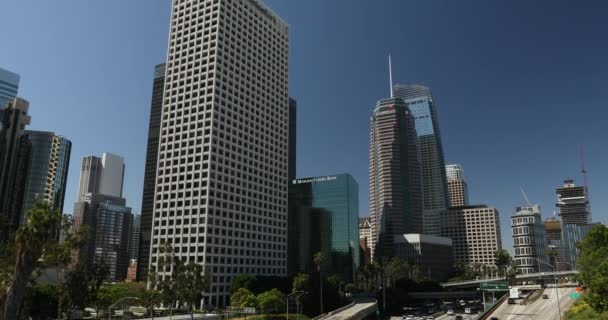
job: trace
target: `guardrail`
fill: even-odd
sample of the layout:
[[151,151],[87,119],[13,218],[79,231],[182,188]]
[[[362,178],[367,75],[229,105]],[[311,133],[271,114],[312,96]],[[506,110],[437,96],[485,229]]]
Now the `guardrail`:
[[493,306],[481,314],[478,318],[478,320],[484,320],[488,318],[504,301],[508,298],[509,294],[504,294]]
[[321,320],[340,312],[349,308],[355,305],[355,303],[354,301],[349,304],[337,309],[332,311],[328,313],[324,313],[312,319],[315,320]]

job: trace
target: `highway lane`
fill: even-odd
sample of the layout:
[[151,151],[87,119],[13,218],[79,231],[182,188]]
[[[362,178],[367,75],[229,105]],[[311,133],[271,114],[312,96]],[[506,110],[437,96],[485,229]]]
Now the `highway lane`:
[[[557,302],[557,297],[555,288],[546,288],[543,293],[548,295],[549,299],[539,299],[526,305],[512,304],[508,304],[506,300],[490,317],[496,317],[501,320],[559,320]],[[562,312],[569,309],[574,301],[567,295],[570,293],[575,292],[575,288],[558,288],[559,294],[559,299]]]

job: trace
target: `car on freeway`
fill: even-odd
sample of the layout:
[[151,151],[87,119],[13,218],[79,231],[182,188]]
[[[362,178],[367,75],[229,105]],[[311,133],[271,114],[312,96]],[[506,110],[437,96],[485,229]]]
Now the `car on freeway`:
[[549,296],[547,294],[543,294],[542,297],[542,299],[549,299]]
[[516,304],[517,302],[516,303],[515,299],[509,298],[508,300],[508,304]]
[[457,315],[455,318],[455,320],[463,320],[463,317],[461,315]]
[[499,320],[499,318],[497,317],[491,317],[490,320]]
[[454,315],[454,310],[450,309],[447,310],[447,315]]

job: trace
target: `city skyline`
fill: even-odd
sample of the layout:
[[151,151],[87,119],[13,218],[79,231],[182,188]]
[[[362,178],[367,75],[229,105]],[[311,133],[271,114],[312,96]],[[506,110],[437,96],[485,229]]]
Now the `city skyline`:
[[[473,42],[473,36],[455,37],[467,43],[453,47],[454,53],[445,57],[431,54],[432,49],[407,50],[408,45],[390,44],[384,37],[397,36],[389,29],[403,30],[408,22],[387,22],[388,26],[376,27],[362,33],[366,48],[352,57],[341,60],[345,52],[353,52],[362,47],[352,37],[363,29],[346,20],[348,13],[360,18],[366,10],[379,17],[382,12],[418,9],[424,17],[433,9],[448,22],[455,22],[444,14],[450,9],[461,10],[449,4],[409,5],[391,2],[384,8],[374,8],[365,3],[340,14],[337,4],[313,4],[308,7],[268,0],[269,5],[293,26],[291,63],[294,69],[290,92],[300,103],[298,125],[298,176],[316,176],[333,172],[350,172],[360,183],[360,216],[366,216],[369,210],[367,169],[369,116],[376,101],[388,95],[388,74],[385,63],[389,50],[393,56],[395,83],[422,83],[432,88],[437,101],[446,163],[462,163],[466,168],[472,204],[487,203],[505,214],[524,202],[518,187],[523,187],[533,202],[544,207],[543,218],[550,216],[555,203],[554,191],[566,177],[581,185],[578,145],[585,144],[591,206],[594,221],[606,222],[608,201],[599,197],[608,190],[601,182],[608,179],[602,167],[606,154],[595,137],[602,137],[601,119],[605,119],[606,111],[598,108],[608,97],[599,86],[608,71],[599,58],[608,52],[608,47],[590,44],[600,33],[587,32],[606,24],[584,6],[573,9],[587,12],[587,24],[572,24],[573,31],[557,25],[567,10],[561,1],[548,9],[547,27],[538,27],[532,35],[519,40],[511,38],[497,27],[506,16],[498,13],[501,5],[487,5],[473,11],[488,10],[488,16],[498,19],[485,32],[475,30],[475,23],[489,18],[471,18],[468,23],[454,28],[454,33],[467,31],[482,38],[481,47],[461,48]],[[108,3],[86,5],[68,1],[60,4],[33,6],[21,3],[7,4],[9,10],[31,13],[33,17],[48,22],[46,15],[70,8],[82,13],[83,31],[70,30],[70,35],[107,28],[94,43],[85,39],[79,47],[55,45],[49,57],[40,57],[38,46],[49,46],[45,37],[61,44],[69,38],[58,37],[70,25],[60,22],[34,36],[29,26],[7,38],[20,44],[19,36],[34,43],[20,46],[27,52],[0,52],[0,67],[21,75],[19,95],[32,102],[30,130],[49,129],[68,137],[73,141],[72,160],[107,150],[124,156],[129,167],[124,193],[135,213],[140,211],[147,129],[153,66],[164,61],[169,17],[168,2],[146,7],[134,3],[125,5],[125,12],[114,12]],[[518,55],[519,51],[539,49],[531,40],[549,34],[540,42],[551,49],[564,46],[562,54],[545,51],[525,59]],[[71,166],[65,203],[74,203],[77,195],[78,166]],[[315,36],[324,44],[336,41],[323,56],[313,52],[309,57],[304,57]],[[511,26],[521,32],[543,5],[530,3],[530,12],[521,14],[521,26]],[[592,49],[587,63],[573,61],[574,47]],[[315,5],[325,6],[326,11],[320,18],[322,27],[309,24]],[[126,57],[114,67],[119,58],[115,51],[136,35],[144,36],[128,46]],[[508,213],[501,220],[504,247],[512,251],[508,228]],[[509,59],[498,52],[507,48],[509,42],[518,41],[520,49],[507,52],[515,57]],[[452,46],[450,31],[427,30]],[[434,49],[442,49],[406,32],[404,42],[428,44]],[[579,129],[580,136],[557,138],[564,127]],[[126,18],[144,7],[140,25],[130,24]],[[516,155],[537,147],[534,161]],[[345,28],[353,28],[344,41],[336,38]],[[74,53],[61,58],[61,47],[76,49]],[[15,25],[17,13],[0,24]],[[101,24],[110,14],[116,26]],[[584,88],[562,89],[576,83],[585,83]],[[487,38],[495,31],[504,43]],[[356,85],[358,90],[347,96],[345,89]],[[495,66],[507,60],[512,70]],[[108,48],[98,53],[99,42],[108,44]],[[109,123],[115,132],[102,135]],[[102,13],[99,20],[90,15],[98,9]],[[328,85],[340,81],[345,82],[335,89]],[[311,75],[322,71],[317,82]],[[320,36],[317,28],[330,30]],[[90,112],[99,120],[90,122]],[[575,118],[569,114],[574,110],[579,113]],[[309,72],[312,60],[318,62]],[[470,72],[471,76],[462,75],[463,70]],[[483,112],[490,105],[493,112]],[[382,31],[387,34],[374,40]],[[96,59],[99,65],[88,65]],[[120,71],[119,77],[110,74]]]

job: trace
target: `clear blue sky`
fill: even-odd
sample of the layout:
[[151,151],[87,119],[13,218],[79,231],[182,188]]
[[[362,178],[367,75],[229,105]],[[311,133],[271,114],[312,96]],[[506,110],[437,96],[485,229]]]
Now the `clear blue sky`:
[[[511,249],[509,215],[524,202],[519,190],[522,185],[531,200],[541,204],[544,217],[552,214],[555,199],[554,190],[568,176],[580,182],[579,144],[585,145],[594,220],[608,220],[608,147],[608,59],[608,3],[601,1],[467,1],[271,0],[268,4],[291,24],[290,92],[298,101],[298,176],[312,176],[349,171],[360,184],[360,215],[368,215],[368,191],[369,116],[376,101],[389,95],[386,54],[392,54],[395,83],[424,83],[434,90],[447,163],[464,164],[472,203],[485,203],[500,208],[504,247]],[[76,195],[81,157],[109,151],[126,157],[125,197],[136,213],[140,210],[153,66],[165,60],[170,8],[170,0],[7,0],[0,3],[2,39],[0,66],[21,74],[20,95],[31,101],[32,129],[54,131],[71,139],[73,146],[65,211],[71,213]]]

